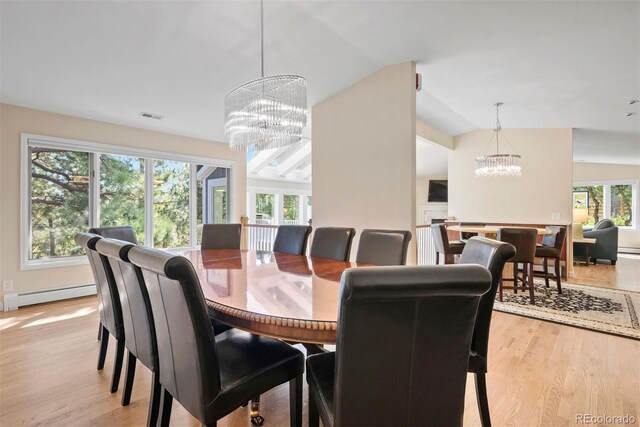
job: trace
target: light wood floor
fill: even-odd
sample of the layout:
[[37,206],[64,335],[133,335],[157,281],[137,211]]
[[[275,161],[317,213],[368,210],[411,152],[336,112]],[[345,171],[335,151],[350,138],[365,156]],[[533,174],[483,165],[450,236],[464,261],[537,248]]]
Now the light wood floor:
[[[587,413],[594,415],[630,415],[640,419],[640,341],[632,340],[496,312],[492,328],[488,382],[490,404],[494,426],[553,426],[574,425],[576,414]],[[96,297],[85,298],[29,307],[0,315],[0,425],[6,427],[23,425],[74,426],[115,426],[144,425],[146,419],[150,377],[148,371],[139,364],[131,405],[125,408],[120,406],[120,392],[110,395],[109,390],[113,354],[111,345],[104,372],[95,370],[98,347],[96,336],[98,318]],[[288,388],[284,386],[267,393],[262,400],[265,427],[288,425]],[[479,426],[473,381],[469,376],[464,425]],[[224,426],[249,426],[248,410],[242,407],[219,423]],[[172,415],[172,426],[194,426],[199,424],[176,403]]]
[[628,290],[636,291],[640,291],[640,255],[632,254],[619,254],[616,265],[611,265],[606,261],[593,265],[585,266],[584,264],[574,265],[574,276],[569,278],[570,283],[582,284]]

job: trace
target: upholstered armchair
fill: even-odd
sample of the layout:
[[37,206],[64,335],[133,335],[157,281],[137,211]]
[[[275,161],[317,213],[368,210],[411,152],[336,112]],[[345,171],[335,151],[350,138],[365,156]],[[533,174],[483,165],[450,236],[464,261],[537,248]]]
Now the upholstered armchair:
[[[602,219],[593,228],[584,230],[584,238],[596,238],[596,243],[590,247],[589,257],[596,260],[600,259],[609,260],[613,266],[617,262],[618,242],[618,227],[609,219]],[[584,245],[574,245],[574,256],[584,256]]]

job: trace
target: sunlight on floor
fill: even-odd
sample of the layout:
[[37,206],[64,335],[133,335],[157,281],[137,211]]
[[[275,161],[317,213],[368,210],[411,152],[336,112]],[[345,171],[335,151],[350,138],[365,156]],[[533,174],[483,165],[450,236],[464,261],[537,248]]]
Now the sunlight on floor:
[[36,320],[20,327],[23,328],[41,325],[53,323],[70,319],[86,316],[94,313],[97,309],[93,308],[86,307],[69,314],[58,316],[53,316],[47,317],[40,319]]

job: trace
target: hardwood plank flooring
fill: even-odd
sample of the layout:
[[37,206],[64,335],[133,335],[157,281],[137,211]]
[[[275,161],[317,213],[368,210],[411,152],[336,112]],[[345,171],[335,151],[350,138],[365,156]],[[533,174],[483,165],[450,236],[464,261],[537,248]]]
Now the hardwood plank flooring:
[[[576,424],[576,414],[633,416],[637,426],[640,412],[640,341],[632,340],[502,313],[495,313],[492,328],[488,381],[489,399],[494,426],[563,426]],[[78,299],[27,307],[0,315],[0,426],[7,427],[26,425],[69,426],[131,426],[144,425],[146,421],[150,376],[145,367],[138,366],[131,404],[127,407],[120,407],[121,389],[115,394],[109,393],[114,344],[112,339],[105,369],[99,373],[95,368],[98,350],[96,336],[98,321],[96,297]],[[265,427],[289,425],[288,388],[283,385],[262,397],[262,413],[266,420]],[[480,426],[475,399],[473,376],[469,376],[464,424],[470,426]],[[248,408],[241,408],[223,419],[219,426],[250,426]],[[176,426],[195,426],[199,424],[178,404],[174,404],[171,425]],[[307,409],[305,402],[304,420],[306,426]]]
[[611,265],[607,262],[601,262],[595,265],[586,266],[583,264],[578,264],[574,265],[574,275],[567,280],[571,283],[605,287],[635,291],[640,292],[640,255],[632,254],[619,254],[616,265]]

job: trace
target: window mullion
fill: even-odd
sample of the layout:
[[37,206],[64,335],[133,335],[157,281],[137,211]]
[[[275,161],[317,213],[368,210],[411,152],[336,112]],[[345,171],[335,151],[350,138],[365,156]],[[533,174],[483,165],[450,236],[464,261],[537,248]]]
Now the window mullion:
[[610,219],[611,217],[611,185],[604,185],[603,187],[604,211],[603,218]]
[[145,233],[145,245],[149,246],[153,246],[154,227],[153,218],[153,194],[154,172],[153,167],[154,161],[150,158],[145,158],[144,168],[145,178],[144,206],[145,212],[145,223],[144,227]]
[[99,162],[100,154],[98,153],[88,153],[89,155],[89,227],[99,227],[100,225],[100,160]]
[[[190,246],[193,247],[197,246],[197,217],[196,213],[197,205],[197,184],[196,180],[197,170],[197,166],[194,164],[190,164],[189,167],[189,214],[189,224]],[[204,194],[203,199],[204,201]],[[203,220],[204,223],[204,217]]]

